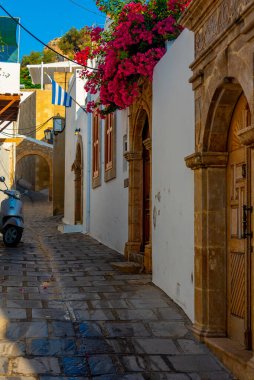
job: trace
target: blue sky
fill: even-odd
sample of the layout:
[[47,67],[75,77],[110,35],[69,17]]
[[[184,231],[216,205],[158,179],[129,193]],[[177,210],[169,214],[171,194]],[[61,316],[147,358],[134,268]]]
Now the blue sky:
[[[78,29],[86,25],[90,26],[95,24],[103,27],[105,18],[103,14],[98,10],[93,0],[0,0],[0,4],[11,14],[15,17],[20,17],[22,24],[45,43],[47,43],[51,40],[64,34],[72,27],[76,27]],[[20,46],[20,57],[27,55],[32,51],[43,51],[43,46],[21,29]],[[2,9],[0,9],[0,16],[6,16]],[[95,13],[88,12],[85,8],[90,10]]]

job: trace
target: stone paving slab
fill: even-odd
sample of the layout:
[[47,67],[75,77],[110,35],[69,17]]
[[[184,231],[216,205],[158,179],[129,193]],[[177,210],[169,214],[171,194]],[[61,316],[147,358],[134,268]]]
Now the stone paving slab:
[[80,234],[62,234],[56,229],[61,217],[50,217],[51,207],[49,203],[37,204],[25,204],[26,228],[22,242],[16,249],[6,249],[0,240],[0,380],[170,380],[229,380],[233,378],[204,345],[195,340],[190,331],[191,323],[180,308],[163,292],[151,283],[151,276],[143,274],[123,274],[112,268],[111,262],[123,262],[122,256],[88,236]]

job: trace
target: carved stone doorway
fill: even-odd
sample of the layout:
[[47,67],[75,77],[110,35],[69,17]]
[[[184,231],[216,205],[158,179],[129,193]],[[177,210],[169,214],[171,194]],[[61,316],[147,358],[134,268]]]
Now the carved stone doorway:
[[141,99],[131,107],[129,131],[129,151],[124,155],[129,163],[129,194],[128,217],[128,241],[125,248],[125,256],[130,261],[138,262],[144,268],[146,272],[152,272],[152,254],[151,231],[151,204],[152,172],[151,157],[152,153],[151,130],[151,87],[145,83]]
[[230,82],[226,80],[215,91],[200,140],[200,150],[185,159],[188,167],[194,169],[195,189],[195,322],[193,328],[194,332],[201,338],[206,340],[215,337],[226,337],[248,349],[252,347],[254,320],[250,310],[254,300],[253,271],[254,263],[251,256],[253,221],[254,213],[250,212],[254,202],[253,168],[254,164],[254,128],[251,124],[251,115],[247,100],[239,83],[231,77]]

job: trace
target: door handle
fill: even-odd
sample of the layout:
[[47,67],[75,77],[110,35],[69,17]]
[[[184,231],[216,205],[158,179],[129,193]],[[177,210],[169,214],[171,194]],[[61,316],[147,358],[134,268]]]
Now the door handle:
[[253,206],[247,207],[247,205],[243,205],[243,216],[242,220],[243,232],[241,238],[243,239],[247,239],[247,237],[252,237],[253,235],[253,233],[252,232],[248,232],[248,212],[250,212],[250,214],[253,210]]

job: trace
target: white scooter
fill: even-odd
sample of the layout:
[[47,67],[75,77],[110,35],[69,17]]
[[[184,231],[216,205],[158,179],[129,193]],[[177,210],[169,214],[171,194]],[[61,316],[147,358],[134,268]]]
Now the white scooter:
[[6,188],[5,190],[0,189],[6,196],[8,197],[1,202],[0,215],[0,231],[3,235],[3,241],[6,246],[11,247],[15,247],[20,242],[22,235],[24,227],[24,222],[22,208],[21,193],[16,190],[9,190],[5,182],[5,177],[1,176],[0,181],[5,184]]

